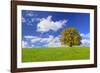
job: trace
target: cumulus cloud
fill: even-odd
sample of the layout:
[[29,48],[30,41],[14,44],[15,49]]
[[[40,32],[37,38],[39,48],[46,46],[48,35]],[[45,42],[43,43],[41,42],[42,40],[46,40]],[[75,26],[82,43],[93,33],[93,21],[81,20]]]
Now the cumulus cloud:
[[[37,46],[36,45],[37,44],[42,44],[42,46],[49,47],[61,47],[62,46],[60,41],[60,37],[59,36],[55,37],[51,35],[49,35],[49,36],[44,38],[35,36],[24,36],[24,39],[28,39],[28,44],[30,42],[30,44],[31,42],[30,47],[39,47]],[[25,46],[26,48],[27,44],[24,40],[23,45],[24,48]],[[31,41],[29,41],[29,40],[30,40]],[[35,44],[35,45],[34,45],[34,44]]]
[[[25,25],[26,24],[27,25],[32,25],[32,20],[28,18],[22,17],[22,19],[21,19],[23,24]],[[25,23],[25,24],[24,24],[24,23]]]
[[90,40],[88,39],[84,39],[80,41],[83,43],[90,43]]
[[82,44],[80,45],[85,46],[89,46],[90,44],[90,33],[84,34],[82,33],[80,34],[82,38],[81,42]]
[[[48,35],[48,37],[44,37],[34,36],[26,35],[28,36],[24,36],[24,39],[27,41],[22,41],[22,46],[25,47],[38,47],[38,45],[41,45],[41,47],[45,47],[43,46],[48,47],[65,47],[65,45],[62,45],[60,41],[60,36],[53,37],[55,36],[51,35]],[[81,44],[82,42],[81,46],[89,46],[90,44],[90,39],[89,34],[84,34],[80,35],[82,36]],[[83,38],[84,37],[86,38]],[[28,42],[28,43],[27,44],[27,42]]]
[[26,23],[26,25],[33,25],[34,22],[38,22],[42,19],[40,18],[38,18],[33,16],[31,19],[23,16],[21,20],[23,22],[21,23]]
[[42,38],[40,42],[47,42],[47,43],[53,40],[54,38],[55,37],[51,35],[50,34],[48,38]]
[[26,20],[23,16],[22,18],[22,22],[25,23],[26,21]]
[[82,33],[80,34],[82,38],[90,38],[90,33],[84,34]]
[[23,39],[26,39],[27,41],[27,39],[31,41],[33,43],[38,42],[36,41],[43,42],[50,42],[53,38],[54,40],[54,36],[50,35],[49,36],[44,38],[36,36],[32,36],[28,35],[23,37],[25,38]]
[[37,25],[37,31],[40,32],[48,32],[49,30],[56,31],[61,28],[65,25],[66,22],[67,24],[67,20],[63,20],[55,21],[52,20],[52,16],[48,16],[47,18],[42,18],[38,24]]
[[35,15],[32,14],[34,13],[27,13],[27,16],[31,16],[30,17]]
[[31,41],[33,43],[35,43],[41,40],[41,38],[37,37],[36,38],[32,38]]
[[44,38],[39,42],[46,42],[45,46],[48,47],[59,47],[63,46],[60,41],[60,36],[55,37],[51,35],[49,35],[49,38]]
[[22,48],[27,48],[28,46],[28,42],[24,41],[22,41]]
[[50,47],[61,47],[62,46],[60,41],[59,37],[54,37],[56,38],[52,39],[52,41],[48,42],[49,43],[45,46]]
[[90,40],[88,39],[82,39],[81,42],[83,46],[89,46],[90,44]]
[[31,39],[36,37],[34,36],[32,36],[28,35],[23,37],[26,39]]
[[23,37],[25,38],[23,39],[30,40],[31,43],[34,43],[41,40],[42,38],[36,36],[32,36],[28,35]]
[[42,20],[40,19],[42,18],[38,18],[35,17],[31,18],[31,20],[32,24],[34,22]]
[[48,36],[50,37],[40,38],[42,37],[31,36],[27,36],[27,38],[31,38],[31,42],[34,43],[38,42],[43,43],[45,43],[43,42],[47,43],[53,40],[55,38],[51,35]]
[[22,48],[31,48],[36,46],[34,44],[33,45],[31,41],[27,40],[22,40]]
[[32,11],[27,11],[26,16],[33,17],[33,16],[37,16],[37,14]]

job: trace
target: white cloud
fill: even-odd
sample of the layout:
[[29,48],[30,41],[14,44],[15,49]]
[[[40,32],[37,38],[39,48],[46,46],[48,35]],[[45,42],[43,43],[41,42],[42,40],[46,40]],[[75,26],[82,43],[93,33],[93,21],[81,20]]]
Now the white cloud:
[[[62,45],[60,41],[60,36],[55,37],[52,35],[47,36],[49,37],[42,38],[44,37],[35,36],[31,36],[27,35],[29,36],[24,36],[24,39],[26,39],[26,41],[24,41],[22,45],[24,46],[22,47],[27,47],[28,45],[27,41],[30,42],[31,43],[29,47],[35,47],[35,45],[34,44],[38,42],[40,43],[44,43],[43,46],[50,47],[65,47],[65,45]],[[81,43],[82,43],[81,46],[89,46],[90,44],[90,39],[88,38],[82,38]],[[86,36],[89,34],[85,34],[87,35],[83,37],[88,37],[90,36]],[[27,39],[28,39],[29,40],[27,40]]]
[[40,37],[27,35],[28,36],[24,36],[24,38],[28,43],[28,47],[34,47],[35,45],[33,44],[41,40],[41,38]]
[[[32,43],[38,42],[39,41],[40,43],[44,43],[44,42],[47,43],[51,41],[55,38],[52,35],[49,35],[49,37],[46,37],[46,38],[36,37],[36,36],[33,36],[33,37],[32,36],[28,38],[31,38],[31,41]],[[32,38],[31,37],[32,37]]]
[[22,41],[22,48],[27,48],[28,47],[28,43],[26,41]]
[[33,36],[28,35],[23,37],[26,39],[30,39],[35,37]]
[[[46,43],[42,46],[51,47],[60,47],[64,45],[61,45],[60,38],[60,36],[55,37],[51,35],[49,35],[49,37],[44,38],[33,36],[24,36],[24,39],[29,39],[31,44],[30,43],[30,47],[35,47],[34,43],[38,42],[42,43]],[[23,47],[27,47],[28,43],[25,41],[23,41]],[[29,41],[28,40],[28,42],[29,42]]]
[[32,36],[28,35],[23,37],[25,38],[23,39],[26,39],[27,41],[27,39],[31,41],[31,43],[34,43],[41,40],[42,38],[36,36]]
[[22,40],[22,48],[30,48],[35,47],[35,45],[31,43],[32,44],[28,44],[31,42],[24,40]]
[[82,33],[80,34],[82,38],[90,38],[90,33],[84,34]]
[[43,42],[50,42],[54,37],[51,35],[48,36],[50,37],[43,38],[35,36],[31,36],[27,35],[28,36],[24,36],[24,38],[29,40],[33,43],[38,42],[38,41],[42,43]]
[[65,46],[61,44],[60,40],[60,36],[56,36],[58,37],[52,37],[52,40],[51,38],[45,46],[50,47],[65,47]]
[[34,16],[32,13],[28,13],[27,16]]
[[31,41],[33,43],[35,43],[41,40],[42,39],[38,37],[36,38],[32,38]]
[[82,33],[80,34],[82,38],[81,42],[82,44],[80,45],[85,46],[89,46],[90,44],[90,33],[84,34]]
[[32,44],[31,47],[35,47],[36,46]]
[[82,44],[81,45],[85,46],[89,46],[90,44],[90,39],[82,39],[81,42]]
[[53,40],[54,38],[55,37],[51,35],[50,34],[48,38],[42,38],[40,42],[47,42],[47,43]]
[[33,17],[32,19],[31,17],[31,22],[40,21],[42,19],[40,18]]
[[47,46],[50,47],[61,47],[61,43],[59,37],[54,37],[56,38],[52,39],[52,41],[48,42]]
[[27,24],[25,25],[32,25],[32,20],[28,19],[29,18],[22,17],[22,22],[25,23]]
[[90,40],[86,39],[81,40],[82,43],[90,43]]
[[52,20],[52,16],[48,16],[47,18],[42,18],[38,24],[37,25],[37,31],[40,32],[48,32],[50,30],[56,31],[61,28],[65,25],[66,22],[67,24],[67,20],[63,20],[55,21]]
[[32,12],[33,11],[28,11],[26,15],[32,17],[32,16],[36,16],[38,15]]
[[26,21],[26,20],[23,16],[22,18],[22,22],[25,23]]

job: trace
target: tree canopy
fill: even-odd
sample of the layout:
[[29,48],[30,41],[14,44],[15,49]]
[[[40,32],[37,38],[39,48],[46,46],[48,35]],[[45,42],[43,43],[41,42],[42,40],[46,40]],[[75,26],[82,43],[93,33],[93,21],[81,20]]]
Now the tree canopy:
[[81,43],[81,37],[76,28],[65,28],[61,33],[61,35],[60,40],[63,45],[67,45],[71,47],[74,45],[80,45]]

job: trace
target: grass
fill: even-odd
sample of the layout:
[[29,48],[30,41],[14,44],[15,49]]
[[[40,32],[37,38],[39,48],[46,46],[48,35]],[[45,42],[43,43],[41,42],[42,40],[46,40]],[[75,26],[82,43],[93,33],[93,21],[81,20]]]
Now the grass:
[[70,60],[83,60],[91,58],[90,57],[90,51],[89,47],[58,47],[56,48],[23,48],[22,51],[22,62],[35,62],[50,61],[55,61]]

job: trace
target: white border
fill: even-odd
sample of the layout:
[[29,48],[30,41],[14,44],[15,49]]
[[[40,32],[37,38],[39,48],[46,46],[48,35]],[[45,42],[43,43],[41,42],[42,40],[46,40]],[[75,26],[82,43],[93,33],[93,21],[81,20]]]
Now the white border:
[[[24,68],[35,67],[39,67],[54,66],[69,65],[75,65],[90,64],[94,64],[94,37],[93,39],[94,35],[94,10],[92,9],[83,9],[69,8],[64,8],[50,7],[46,7],[32,6],[26,6],[18,5],[17,8],[17,68]],[[90,37],[91,35],[90,40],[90,60],[81,60],[67,61],[56,61],[42,62],[38,62],[26,63],[22,63],[21,58],[22,58],[21,55],[21,50],[22,52],[21,47],[21,36],[22,38],[21,33],[22,35],[21,30],[22,30],[21,27],[22,23],[21,25],[21,10],[30,10],[45,11],[49,11],[64,12],[71,12],[86,13],[90,13]]]

